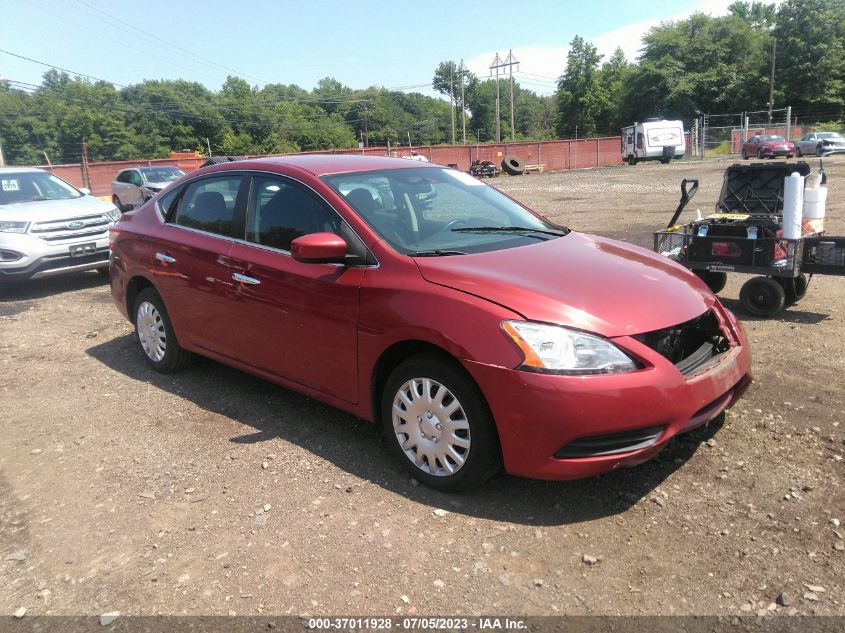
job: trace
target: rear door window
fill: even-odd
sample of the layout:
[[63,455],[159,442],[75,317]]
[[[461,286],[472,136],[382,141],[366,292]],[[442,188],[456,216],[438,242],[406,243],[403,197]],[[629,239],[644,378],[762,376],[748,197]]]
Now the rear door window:
[[238,193],[244,178],[238,174],[204,179],[188,184],[175,213],[174,224],[228,237],[234,237],[234,220]]
[[340,233],[341,219],[329,206],[312,192],[288,180],[273,178],[257,177],[253,179],[252,196],[247,217],[247,240],[257,244],[288,251],[293,240],[303,235],[320,232]]

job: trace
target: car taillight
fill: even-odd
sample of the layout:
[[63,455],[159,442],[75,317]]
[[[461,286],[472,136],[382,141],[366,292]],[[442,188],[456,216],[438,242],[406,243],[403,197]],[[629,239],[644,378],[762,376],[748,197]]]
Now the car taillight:
[[113,250],[113,249],[118,237],[119,229],[114,226],[109,228],[109,242],[108,246],[109,250]]

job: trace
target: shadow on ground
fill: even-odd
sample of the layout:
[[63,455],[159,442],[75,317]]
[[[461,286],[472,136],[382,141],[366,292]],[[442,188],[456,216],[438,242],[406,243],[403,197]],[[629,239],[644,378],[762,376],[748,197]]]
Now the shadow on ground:
[[477,490],[461,495],[448,495],[412,484],[409,475],[388,454],[378,427],[297,393],[209,360],[199,359],[192,367],[177,375],[161,375],[148,368],[132,335],[126,335],[88,349],[87,353],[107,366],[135,380],[153,385],[163,390],[189,400],[205,410],[225,416],[244,425],[244,434],[229,438],[232,443],[245,444],[277,439],[296,444],[353,475],[420,503],[486,519],[533,525],[553,525],[592,520],[623,512],[650,492],[692,456],[700,444],[721,428],[721,419],[706,427],[672,440],[663,452],[650,462],[634,469],[617,471],[600,477],[570,482],[545,482],[500,475]]
[[31,280],[24,282],[0,283],[0,309],[13,310],[11,306],[17,302],[29,301],[55,295],[103,286],[108,286],[109,280],[95,271],[84,272]]

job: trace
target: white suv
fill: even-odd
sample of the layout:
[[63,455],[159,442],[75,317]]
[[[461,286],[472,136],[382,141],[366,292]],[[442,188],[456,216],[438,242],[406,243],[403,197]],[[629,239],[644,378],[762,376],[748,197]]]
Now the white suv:
[[32,279],[79,271],[95,269],[107,275],[109,262],[108,231],[121,214],[114,205],[90,196],[85,189],[80,190],[48,172],[33,168],[0,168],[0,286],[10,281]]

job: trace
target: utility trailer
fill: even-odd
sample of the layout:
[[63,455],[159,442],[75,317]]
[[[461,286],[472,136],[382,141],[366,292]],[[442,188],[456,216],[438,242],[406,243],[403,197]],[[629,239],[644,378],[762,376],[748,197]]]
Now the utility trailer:
[[681,183],[681,200],[667,228],[654,234],[654,250],[693,270],[716,294],[725,287],[728,273],[746,273],[757,275],[744,283],[740,292],[740,302],[751,315],[765,318],[774,316],[786,306],[796,303],[806,294],[809,282],[814,274],[845,275],[845,237],[829,237],[824,235],[823,220],[805,219],[802,236],[797,239],[783,239],[784,179],[794,172],[805,178],[810,175],[811,168],[807,162],[772,164],[736,164],[726,169],[723,185],[714,215],[681,225],[676,224],[682,211],[698,190],[698,179],[684,179]]

